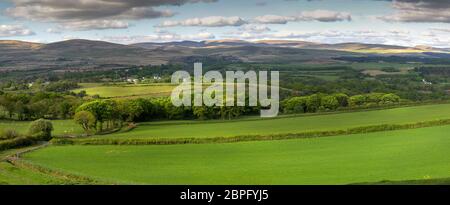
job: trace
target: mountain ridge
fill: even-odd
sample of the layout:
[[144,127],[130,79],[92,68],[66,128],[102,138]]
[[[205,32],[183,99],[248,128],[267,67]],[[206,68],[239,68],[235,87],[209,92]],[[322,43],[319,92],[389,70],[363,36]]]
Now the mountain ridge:
[[131,66],[150,65],[157,65],[171,63],[189,63],[197,61],[214,62],[234,62],[267,63],[282,62],[286,63],[327,62],[334,62],[341,57],[361,57],[373,55],[392,55],[405,56],[409,55],[432,58],[448,57],[448,51],[440,50],[433,48],[420,46],[416,47],[406,47],[389,45],[353,43],[331,44],[323,44],[301,41],[267,40],[253,42],[238,40],[183,41],[168,42],[162,43],[152,42],[126,45],[102,41],[96,41],[81,39],[74,39],[65,41],[44,44],[30,42],[6,40],[0,40],[0,71],[22,71],[38,69],[43,70],[74,71],[123,68]]

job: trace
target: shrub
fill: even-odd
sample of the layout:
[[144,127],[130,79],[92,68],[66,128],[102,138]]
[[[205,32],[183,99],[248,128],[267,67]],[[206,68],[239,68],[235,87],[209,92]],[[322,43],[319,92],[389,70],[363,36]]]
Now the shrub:
[[360,106],[364,105],[364,104],[366,101],[366,97],[362,95],[356,95],[351,97],[350,97],[348,101],[348,102],[351,107]]
[[381,102],[384,104],[392,104],[400,102],[400,97],[394,94],[386,94],[381,97]]
[[20,135],[16,130],[12,129],[7,129],[5,130],[0,130],[0,139],[13,139],[19,137],[20,137]]
[[294,97],[283,101],[282,105],[283,107],[283,111],[286,113],[305,113],[306,111],[306,105],[307,97]]
[[31,123],[28,131],[30,135],[37,138],[37,140],[44,140],[46,141],[51,139],[51,133],[53,130],[53,126],[51,122],[51,121],[43,119],[39,119],[35,121],[34,121]]
[[340,106],[339,102],[335,96],[329,95],[331,96],[325,96],[321,98],[321,105],[324,109],[329,110],[335,110]]
[[348,104],[349,96],[343,93],[338,93],[334,95],[338,101],[339,102],[339,106],[341,107],[345,107],[349,105]]
[[28,137],[17,137],[17,138],[1,141],[0,142],[0,150],[5,150],[15,148],[28,146],[33,144],[34,142],[34,140]]

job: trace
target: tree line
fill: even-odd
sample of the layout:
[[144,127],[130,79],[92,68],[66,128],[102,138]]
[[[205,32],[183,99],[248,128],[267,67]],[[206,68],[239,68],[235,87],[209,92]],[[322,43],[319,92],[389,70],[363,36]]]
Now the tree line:
[[353,108],[364,107],[371,107],[389,105],[395,104],[400,102],[401,98],[395,94],[389,93],[375,93],[365,94],[359,95],[349,96],[343,93],[338,93],[336,94],[315,94],[307,96],[289,98],[285,100],[281,103],[282,111],[285,113],[312,113],[320,111],[332,111],[341,108],[349,107]]
[[99,131],[103,131],[104,126],[109,129],[121,127],[123,122],[141,122],[157,120],[171,120],[194,119],[199,119],[203,120],[210,119],[229,119],[236,118],[243,115],[251,115],[259,112],[260,107],[242,107],[238,106],[222,107],[215,106],[211,107],[203,106],[198,107],[184,106],[177,107],[172,104],[170,98],[166,97],[154,98],[120,99],[116,100],[106,99],[99,99],[84,103],[76,109],[74,120],[82,126],[87,131],[92,130]]
[[0,116],[7,119],[18,120],[33,120],[41,118],[54,119],[66,119],[71,118],[75,113],[76,108],[82,104],[84,100],[80,97],[75,95],[68,95],[51,92],[39,92],[35,93],[0,93]]
[[[142,98],[132,99],[121,99],[117,100],[107,99],[99,99],[84,103],[76,109],[74,120],[79,124],[87,131],[103,131],[105,125],[108,130],[122,127],[123,122],[141,122],[157,120],[171,120],[194,119],[206,120],[209,119],[233,119],[245,115],[257,115],[263,107],[259,106],[252,107],[248,106],[182,106],[178,107],[174,106],[169,98],[165,97],[161,98],[152,98],[146,99]],[[344,107],[365,107],[389,105],[399,103],[401,99],[396,94],[375,93],[351,96],[341,93],[336,94],[316,94],[308,96],[298,97],[294,97],[284,100],[281,104],[281,108],[284,113],[311,113],[321,111],[332,111]]]

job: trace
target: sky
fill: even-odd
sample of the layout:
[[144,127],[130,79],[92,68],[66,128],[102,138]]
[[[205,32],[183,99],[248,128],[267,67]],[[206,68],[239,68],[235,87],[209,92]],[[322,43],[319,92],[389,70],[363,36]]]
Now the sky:
[[0,40],[19,40],[46,43],[72,39],[80,39],[99,40],[125,44],[144,42],[161,42],[190,40],[194,41],[232,39],[252,41],[263,40],[297,40],[324,43],[334,43],[353,42],[413,46],[421,45],[446,48],[450,48],[450,0],[49,0],[0,0]]

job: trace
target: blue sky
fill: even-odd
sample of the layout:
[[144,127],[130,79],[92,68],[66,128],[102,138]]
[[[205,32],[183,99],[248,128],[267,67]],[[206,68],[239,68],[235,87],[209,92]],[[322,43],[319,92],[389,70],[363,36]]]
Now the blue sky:
[[107,41],[126,44],[152,41],[156,42],[190,40],[198,41],[203,40],[238,39],[253,41],[266,39],[299,40],[327,43],[355,42],[393,44],[408,46],[425,45],[439,47],[450,47],[448,36],[450,32],[450,2],[442,0],[298,0],[168,0],[147,1],[143,0],[124,1],[114,0],[3,0],[0,3],[0,39],[12,39],[45,43],[78,38]]

